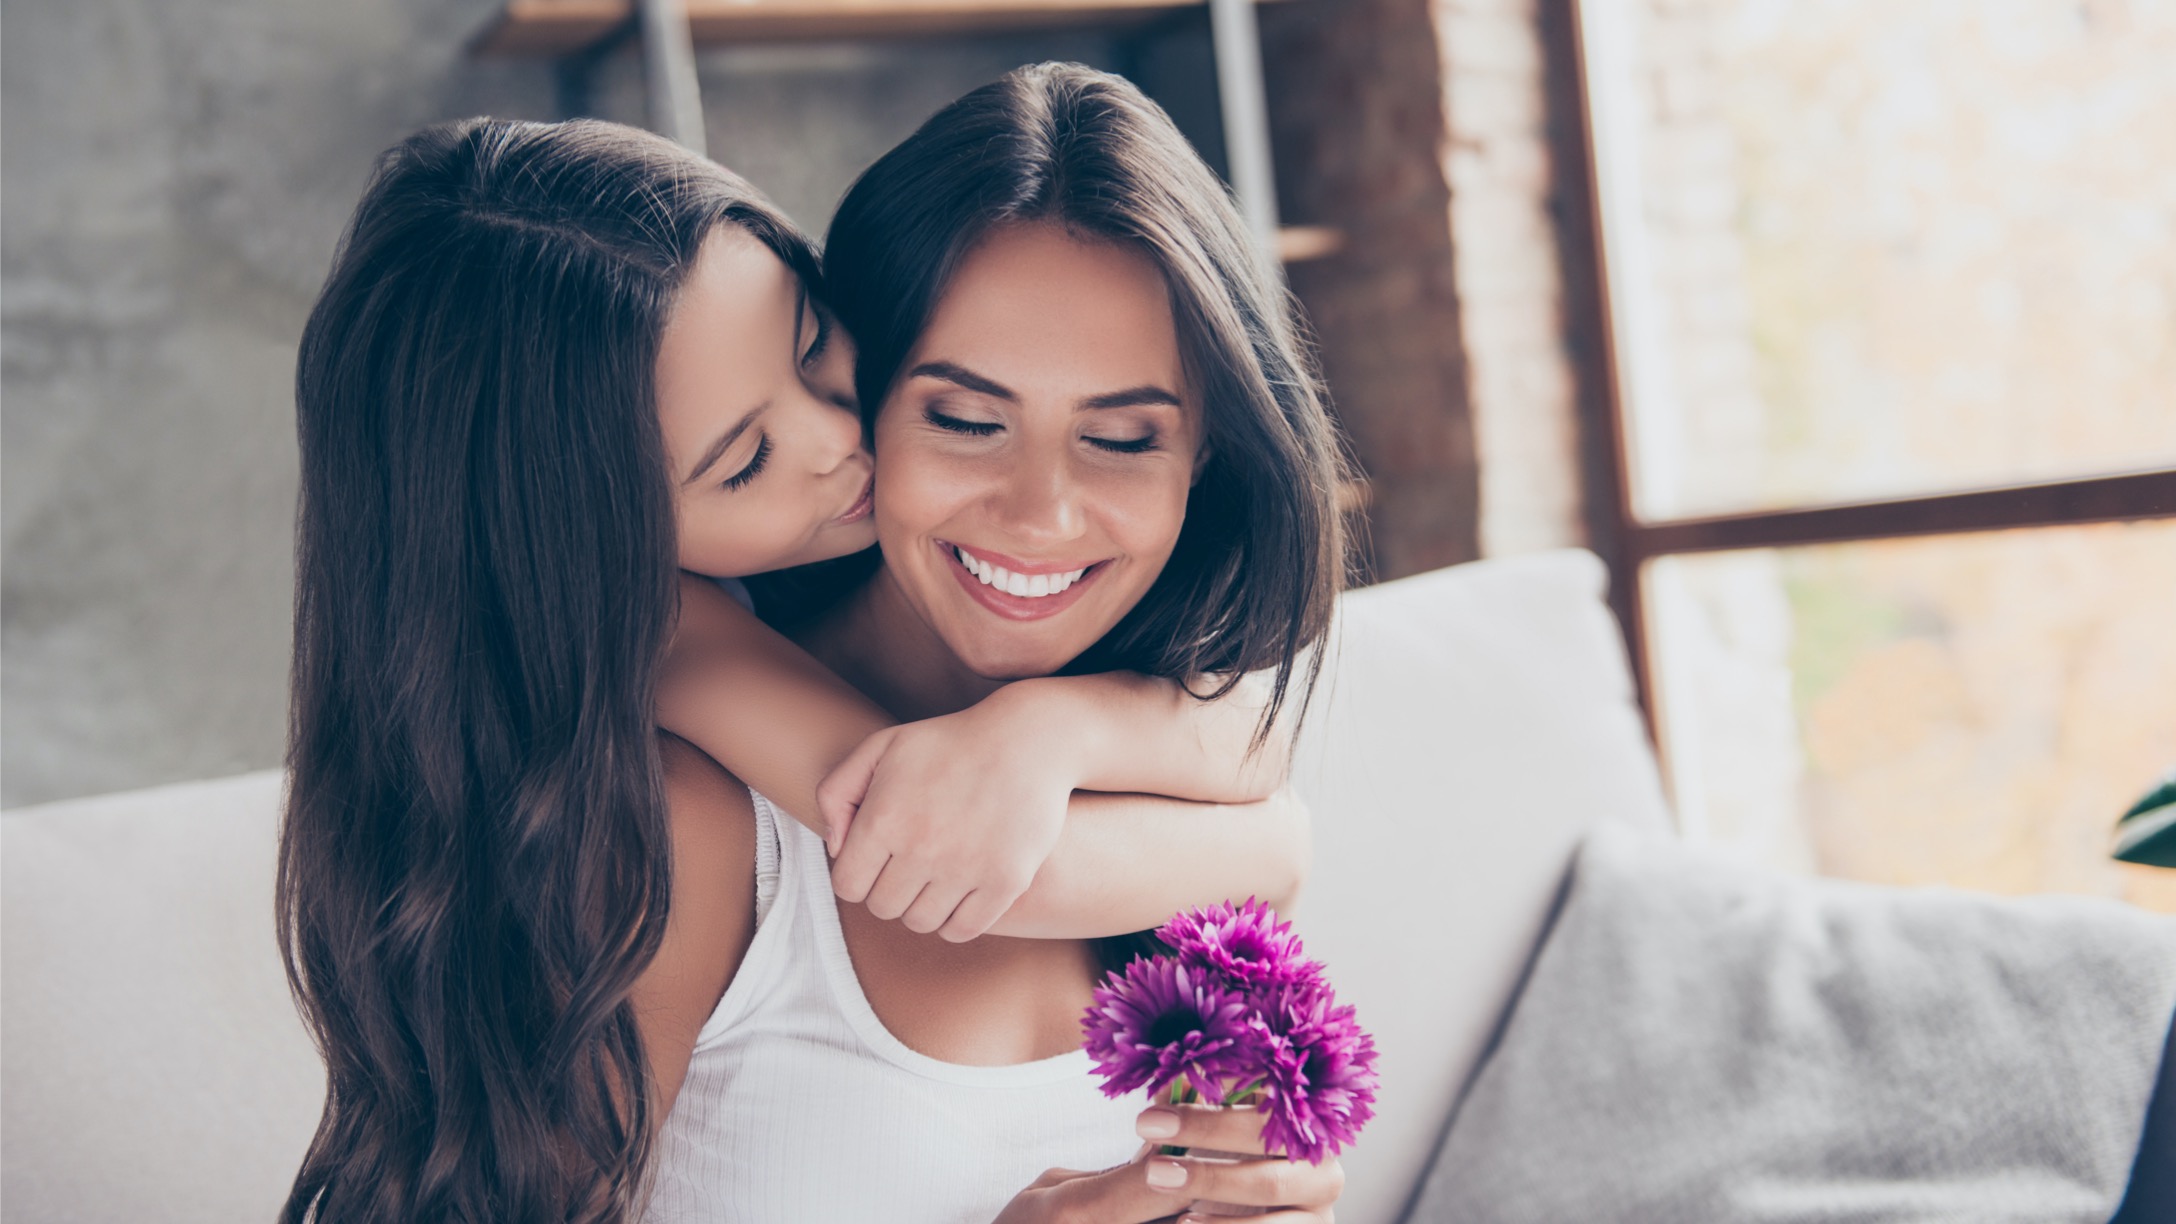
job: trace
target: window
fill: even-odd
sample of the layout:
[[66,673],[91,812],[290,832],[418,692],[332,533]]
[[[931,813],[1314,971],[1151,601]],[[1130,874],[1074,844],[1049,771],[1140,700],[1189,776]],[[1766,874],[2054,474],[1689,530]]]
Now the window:
[[2176,5],[2046,0],[1897,6],[1874,0],[1622,0],[1571,5],[1591,213],[1602,274],[1590,305],[1607,349],[1598,541],[1611,556],[1676,801],[1688,830],[1777,864],[1888,882],[2107,893],[2176,911],[2176,876],[2106,860],[2115,818],[2176,760],[2176,280],[2176,33]]

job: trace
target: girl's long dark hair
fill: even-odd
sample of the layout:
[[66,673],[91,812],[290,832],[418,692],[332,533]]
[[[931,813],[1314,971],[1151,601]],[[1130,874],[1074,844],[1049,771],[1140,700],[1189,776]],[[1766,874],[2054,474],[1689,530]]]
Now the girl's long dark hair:
[[329,1066],[325,1110],[282,1217],[287,1221],[617,1221],[638,1208],[656,1119],[629,991],[661,943],[672,867],[652,706],[655,668],[674,614],[675,532],[653,388],[661,328],[704,239],[721,222],[748,228],[805,277],[815,274],[811,247],[743,180],[652,135],[595,121],[552,125],[474,120],[424,130],[381,158],[303,335],[296,377],[301,481],[288,793],[278,873],[279,934],[291,986]]
[[1347,463],[1291,299],[1259,253],[1227,192],[1160,108],[1123,79],[1074,64],[1023,67],[945,107],[863,174],[842,200],[825,241],[829,299],[858,345],[857,384],[865,419],[872,422],[961,259],[993,225],[1055,223],[1082,237],[1128,245],[1153,259],[1166,280],[1188,375],[1204,408],[1208,459],[1189,499],[1182,533],[1162,574],[1134,610],[1068,671],[1128,670],[1173,678],[1222,677],[1204,696],[1220,696],[1247,671],[1275,672],[1264,732],[1293,695],[1303,704],[1320,668],[1320,653],[1306,651],[1326,630],[1347,566],[1347,544],[1335,497]]

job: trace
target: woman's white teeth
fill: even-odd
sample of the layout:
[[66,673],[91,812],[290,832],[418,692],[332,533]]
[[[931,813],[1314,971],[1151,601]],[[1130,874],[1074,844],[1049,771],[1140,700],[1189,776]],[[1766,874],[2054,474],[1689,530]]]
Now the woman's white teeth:
[[1087,567],[1063,573],[1028,575],[1017,574],[984,561],[955,546],[955,553],[963,567],[983,584],[1017,597],[1038,598],[1054,595],[1065,591],[1085,574]]

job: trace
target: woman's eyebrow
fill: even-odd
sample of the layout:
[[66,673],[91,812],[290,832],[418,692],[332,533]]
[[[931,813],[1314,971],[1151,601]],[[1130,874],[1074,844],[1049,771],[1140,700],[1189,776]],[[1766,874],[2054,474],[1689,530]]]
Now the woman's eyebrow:
[[951,362],[936,361],[919,364],[909,371],[908,377],[930,377],[953,383],[966,389],[1017,403],[1018,395],[1008,387]]
[[1094,396],[1080,401],[1080,407],[1086,409],[1104,409],[1159,404],[1183,408],[1183,403],[1175,393],[1159,386],[1144,385]]
[[769,407],[769,400],[751,410],[715,440],[682,484],[693,484],[704,476],[765,409]]
[[[1016,403],[1019,397],[1015,391],[997,382],[951,362],[936,361],[919,364],[909,371],[908,377],[930,377],[953,383],[966,389]],[[1151,383],[1085,398],[1078,403],[1083,409],[1104,409],[1159,404],[1183,408],[1183,402],[1174,392]]]

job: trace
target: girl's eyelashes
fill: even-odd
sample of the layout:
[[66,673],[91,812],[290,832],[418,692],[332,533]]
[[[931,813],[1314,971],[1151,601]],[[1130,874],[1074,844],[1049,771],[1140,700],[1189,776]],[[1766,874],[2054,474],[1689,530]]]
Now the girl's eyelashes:
[[809,307],[814,317],[814,336],[808,348],[801,358],[801,364],[804,369],[811,368],[818,364],[828,347],[832,334],[833,325],[829,317],[824,311]]
[[761,436],[756,450],[749,463],[738,472],[722,480],[722,487],[729,491],[740,490],[761,474],[771,453],[771,442],[767,434]]
[[949,432],[980,437],[995,434],[1003,427],[998,422],[974,421],[952,416],[933,406],[924,409],[925,419],[933,426]]

